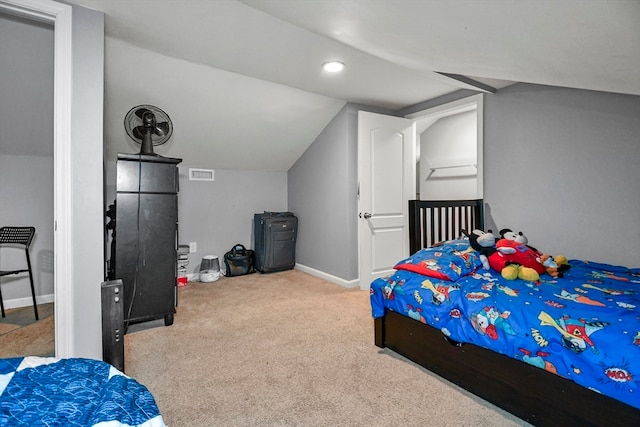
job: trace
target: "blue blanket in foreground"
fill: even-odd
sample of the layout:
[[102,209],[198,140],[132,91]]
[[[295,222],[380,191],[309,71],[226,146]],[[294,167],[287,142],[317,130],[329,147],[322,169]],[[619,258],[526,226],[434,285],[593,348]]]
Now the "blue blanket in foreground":
[[161,427],[165,426],[154,399],[146,387],[104,362],[88,359],[63,359],[36,357],[0,359],[0,426],[98,426],[107,427],[128,426]]
[[371,285],[371,304],[374,318],[382,316],[386,308],[435,327],[454,340],[476,344],[530,364],[571,380],[594,391],[607,395],[640,409],[640,270],[604,264],[572,260],[570,270],[561,278],[555,279],[545,274],[538,283],[521,280],[506,280],[498,273],[480,269],[455,281],[443,280],[408,271],[398,270],[389,278],[375,280]]

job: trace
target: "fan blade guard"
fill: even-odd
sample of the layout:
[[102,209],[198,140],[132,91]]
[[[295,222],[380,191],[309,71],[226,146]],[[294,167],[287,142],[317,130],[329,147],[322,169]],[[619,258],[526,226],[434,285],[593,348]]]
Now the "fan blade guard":
[[[173,127],[170,117],[161,109],[151,105],[140,105],[131,109],[126,115],[124,121],[124,125],[127,135],[138,144],[141,144],[141,153],[146,154],[153,154],[153,146],[161,145],[168,141],[172,134]],[[149,113],[153,116],[152,119],[148,116]]]
[[165,136],[170,130],[170,124],[167,122],[160,122],[162,123],[157,123],[154,133],[159,136]]

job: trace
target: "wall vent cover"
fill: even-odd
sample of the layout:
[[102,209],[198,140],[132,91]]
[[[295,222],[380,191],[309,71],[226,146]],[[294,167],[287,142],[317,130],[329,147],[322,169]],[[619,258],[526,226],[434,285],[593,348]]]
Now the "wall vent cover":
[[189,168],[189,181],[214,181],[214,170],[210,169],[205,169]]

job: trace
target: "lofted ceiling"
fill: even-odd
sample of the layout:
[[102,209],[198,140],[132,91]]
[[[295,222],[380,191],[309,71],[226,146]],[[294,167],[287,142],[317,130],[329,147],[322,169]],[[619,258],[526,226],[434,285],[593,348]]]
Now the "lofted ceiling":
[[[188,166],[235,169],[288,170],[347,101],[394,111],[471,86],[441,74],[461,75],[499,89],[515,82],[523,82],[640,95],[640,0],[240,0],[66,0],[70,3],[105,12],[105,140],[108,158],[115,159],[116,152],[136,152],[138,147],[126,137],[122,123],[127,110],[138,104],[154,104],[165,110],[175,123],[172,141],[155,149],[158,154],[182,158]],[[326,74],[320,67],[326,60],[339,60],[347,64],[342,74]]]

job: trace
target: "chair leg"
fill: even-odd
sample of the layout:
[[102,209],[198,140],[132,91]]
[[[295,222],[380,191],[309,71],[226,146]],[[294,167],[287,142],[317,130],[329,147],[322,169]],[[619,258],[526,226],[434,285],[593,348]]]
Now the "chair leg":
[[33,300],[33,312],[36,316],[36,320],[40,320],[38,316],[38,305],[36,302],[36,291],[33,285],[33,274],[31,274],[31,266],[29,266],[29,280],[31,283],[31,297]]
[[30,283],[31,288],[34,311],[36,321],[40,320],[39,319],[36,300],[34,285],[33,276],[31,266],[30,258],[27,252],[27,260]]
[[1,285],[0,287],[0,309],[2,318],[5,318],[5,312],[2,295],[1,289]]

